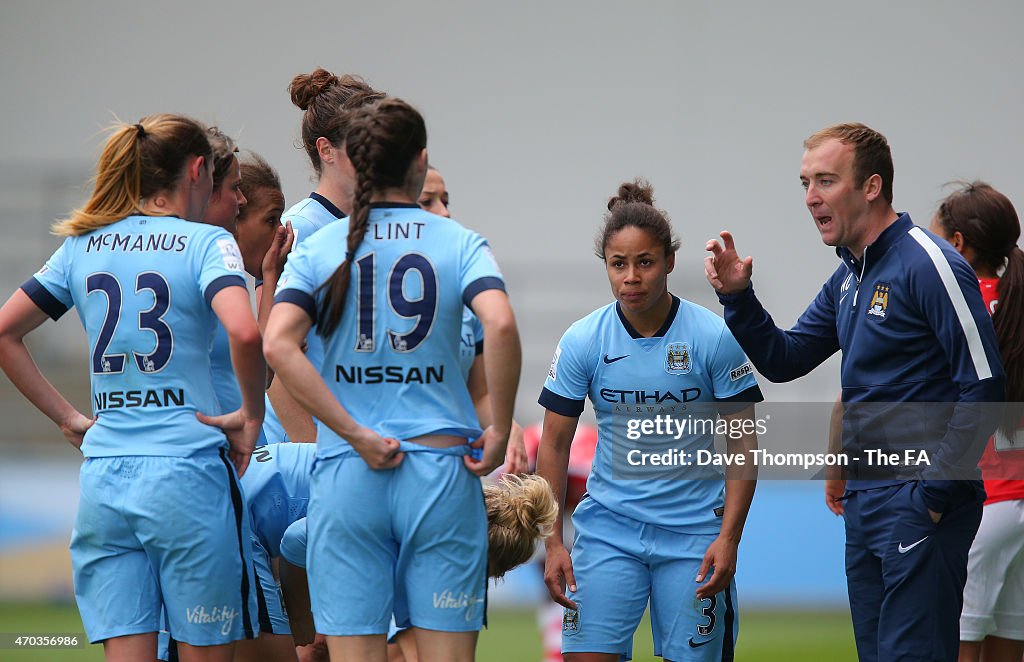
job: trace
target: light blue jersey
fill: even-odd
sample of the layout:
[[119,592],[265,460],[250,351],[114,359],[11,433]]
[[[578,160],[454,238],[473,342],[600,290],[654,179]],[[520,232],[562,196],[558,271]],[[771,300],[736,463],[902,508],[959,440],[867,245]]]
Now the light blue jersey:
[[463,311],[461,334],[460,359],[460,368],[464,381],[467,381],[474,360],[483,350],[483,328],[479,320],[467,306]]
[[[748,361],[722,319],[702,307],[673,297],[672,307],[664,326],[651,338],[642,337],[625,318],[617,303],[605,306],[573,324],[560,340],[539,402],[542,406],[563,416],[579,417],[589,396],[595,411],[600,433],[587,491],[590,497],[612,512],[643,522],[689,533],[717,533],[720,528],[720,515],[724,502],[724,480],[639,479],[615,480],[613,474],[613,449],[641,448],[645,440],[631,441],[624,437],[628,417],[650,418],[659,413],[681,418],[693,410],[694,403],[733,403],[732,410],[763,399]],[[713,448],[713,425],[707,433],[684,435],[674,446],[690,451]],[[715,408],[707,405],[695,409],[714,416]],[[621,468],[623,457],[614,458]],[[718,406],[728,411],[728,404]]]
[[271,557],[280,556],[280,544],[285,531],[294,521],[305,517],[310,494],[310,476],[317,445],[310,443],[281,443],[267,445],[256,450],[241,481],[253,522],[253,533]]
[[67,238],[43,268],[21,287],[40,308],[56,319],[74,305],[89,337],[93,413],[99,417],[86,434],[81,450],[86,457],[133,455],[186,456],[227,445],[222,430],[198,422],[196,412],[212,414],[221,411],[210,378],[210,351],[216,318],[209,305],[215,295],[226,286],[244,286],[242,260],[235,240],[223,229],[170,217],[132,216],[84,235]]
[[[429,434],[446,434],[474,438],[481,434],[460,367],[460,338],[464,306],[483,290],[504,288],[503,279],[484,239],[455,222],[424,211],[415,205],[388,204],[371,210],[365,238],[355,255],[351,280],[340,325],[326,344],[325,359],[319,369],[322,377],[337,398],[357,421],[373,428],[382,436],[405,440]],[[315,322],[323,295],[317,291],[343,261],[348,223],[336,223],[319,230],[316,241],[304,243],[288,259],[274,303],[286,302],[301,306]],[[318,424],[318,456],[332,458],[351,447],[330,429]]]
[[219,320],[216,323],[213,342],[211,350],[211,375],[215,392],[220,408],[220,414],[234,412],[242,406],[242,399],[240,390],[231,360],[229,338],[226,330]]
[[[211,375],[215,394],[219,404],[221,414],[231,413],[241,408],[242,404],[242,398],[240,389],[231,359],[230,344],[227,332],[219,320],[215,320],[215,329],[213,343],[210,354],[211,364]],[[267,445],[265,430],[261,427],[260,434],[256,442],[257,447]]]
[[[282,215],[282,223],[291,222],[295,237],[295,247],[299,245],[321,229],[336,220],[346,218],[345,214],[327,198],[313,191],[313,194],[295,204]],[[272,442],[289,441],[282,425],[274,410],[270,398],[265,397],[265,415],[263,428],[265,440]],[[323,341],[312,329],[307,336],[307,345],[306,354],[313,365],[319,367],[323,359]]]

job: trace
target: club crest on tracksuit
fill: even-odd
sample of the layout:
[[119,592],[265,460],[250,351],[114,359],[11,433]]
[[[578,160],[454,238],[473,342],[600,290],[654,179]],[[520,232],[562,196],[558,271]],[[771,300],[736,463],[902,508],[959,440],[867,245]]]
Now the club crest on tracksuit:
[[883,319],[886,317],[889,300],[889,296],[891,287],[889,283],[877,282],[867,311],[867,315],[875,316]]

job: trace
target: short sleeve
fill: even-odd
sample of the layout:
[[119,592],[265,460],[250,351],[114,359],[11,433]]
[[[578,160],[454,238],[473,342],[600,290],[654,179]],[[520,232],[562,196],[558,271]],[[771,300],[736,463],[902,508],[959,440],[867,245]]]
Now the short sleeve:
[[275,305],[282,302],[295,304],[304,309],[315,324],[317,318],[317,308],[314,294],[319,284],[316,280],[311,253],[311,244],[303,244],[298,246],[288,257],[285,267],[279,280],[274,298]]
[[468,306],[475,296],[484,291],[494,289],[505,291],[505,287],[503,277],[491,250],[486,240],[476,233],[471,233],[464,258],[460,275],[460,283],[463,294],[463,303]]
[[[723,325],[718,345],[709,367],[715,401],[721,403],[734,403],[739,410],[751,403],[763,401],[763,396],[754,376],[753,366],[728,328]],[[730,407],[720,408],[721,413],[730,413]]]
[[74,238],[68,238],[54,253],[39,271],[20,287],[37,306],[53,319],[57,320],[74,305],[70,287],[70,281],[68,257],[71,251],[69,244]]
[[219,229],[210,235],[201,253],[201,261],[199,269],[199,285],[207,305],[211,304],[213,299],[218,292],[227,287],[234,286],[245,287],[244,270],[243,262],[239,248],[234,238],[224,230]]
[[577,326],[573,325],[563,336],[556,348],[540,398],[538,403],[547,409],[564,416],[577,417],[583,412],[585,401],[588,394],[593,373],[592,363],[588,362],[586,358],[589,343],[579,331]]

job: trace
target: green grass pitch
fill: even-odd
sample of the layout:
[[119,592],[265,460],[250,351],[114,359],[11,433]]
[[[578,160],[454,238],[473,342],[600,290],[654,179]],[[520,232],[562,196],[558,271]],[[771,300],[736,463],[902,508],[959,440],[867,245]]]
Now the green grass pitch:
[[[814,611],[780,612],[749,611],[740,613],[740,636],[736,653],[736,662],[821,662],[854,662],[856,658],[849,615],[843,612]],[[535,612],[528,610],[504,610],[492,609],[489,614],[490,627],[481,633],[477,658],[480,662],[534,662],[540,660],[541,649]],[[0,604],[0,633],[63,633],[84,635],[77,611],[72,604]],[[71,662],[103,660],[102,647],[87,645],[75,650],[0,650],[0,660],[7,662]],[[634,658],[638,662],[658,659],[653,657],[649,623],[645,619],[635,639]]]

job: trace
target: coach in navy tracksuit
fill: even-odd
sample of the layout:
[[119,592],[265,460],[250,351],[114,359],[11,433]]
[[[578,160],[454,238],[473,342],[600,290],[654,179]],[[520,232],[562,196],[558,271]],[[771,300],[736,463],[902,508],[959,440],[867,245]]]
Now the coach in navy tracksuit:
[[[806,203],[825,244],[835,246],[842,263],[790,331],[778,329],[749,286],[753,258],[739,259],[730,233],[722,232],[724,247],[716,241],[708,242],[707,275],[725,307],[726,322],[756,367],[771,381],[787,381],[803,376],[841,348],[845,451],[853,458],[846,496],[846,564],[849,594],[859,657],[862,661],[955,660],[968,552],[980,521],[984,494],[975,464],[996,421],[978,404],[1003,400],[1004,376],[993,329],[972,269],[947,243],[913,224],[908,214],[897,214],[891,205],[893,169],[889,146],[882,135],[859,123],[825,128],[806,140],[800,176],[806,191]],[[929,462],[882,468],[867,450],[904,451],[912,448],[926,451]]]

